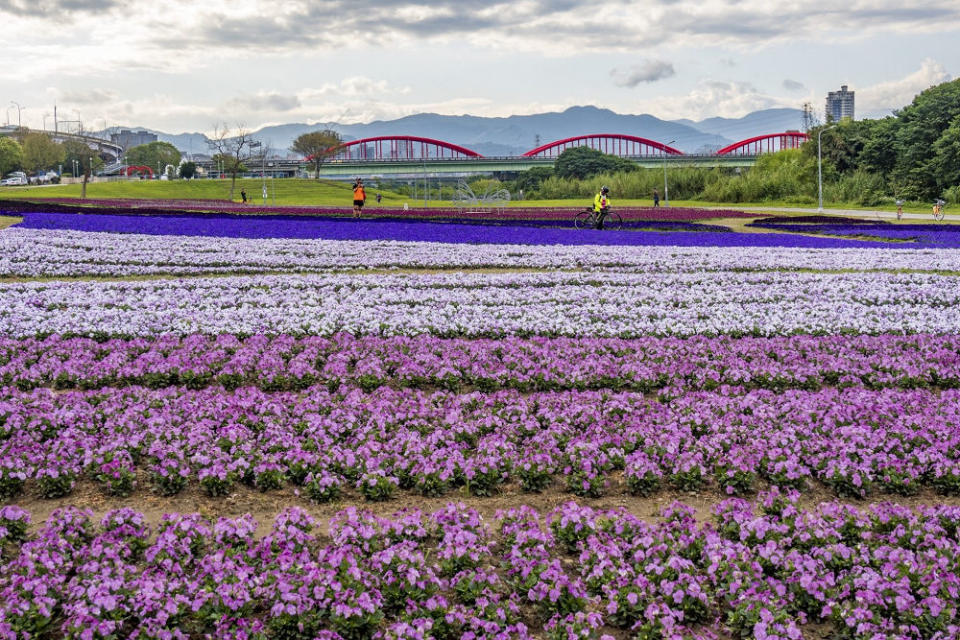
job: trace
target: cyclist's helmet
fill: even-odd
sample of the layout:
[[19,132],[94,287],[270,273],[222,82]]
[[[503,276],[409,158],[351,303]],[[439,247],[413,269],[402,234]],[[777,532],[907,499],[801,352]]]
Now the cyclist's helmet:
[[602,194],[606,194],[609,192],[609,188],[606,186],[602,186],[600,191],[601,191]]

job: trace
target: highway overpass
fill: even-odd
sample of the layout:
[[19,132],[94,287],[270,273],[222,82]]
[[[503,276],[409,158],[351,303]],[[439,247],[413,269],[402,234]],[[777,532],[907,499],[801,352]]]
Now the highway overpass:
[[[422,178],[425,174],[431,177],[451,178],[519,172],[536,167],[552,167],[555,161],[552,157],[517,157],[506,157],[395,159],[373,159],[335,160],[323,163],[319,175],[324,178],[348,180],[357,176],[402,179]],[[685,154],[660,157],[647,157],[627,158],[643,168],[663,168],[665,163],[668,168],[689,167],[750,167],[756,162],[756,156],[741,156],[689,155]],[[263,164],[266,176],[289,177],[313,172],[313,165],[300,160],[269,160]],[[216,163],[211,161],[196,162],[208,175],[217,173]],[[247,174],[260,174],[260,160],[249,160]]]
[[7,126],[0,126],[0,136],[9,136],[20,135],[20,130],[24,133],[40,133],[48,135],[56,142],[60,143],[70,140],[82,141],[105,162],[114,163],[123,155],[123,148],[109,140],[88,135],[68,133],[60,131],[38,130],[25,127],[20,128],[12,125]]

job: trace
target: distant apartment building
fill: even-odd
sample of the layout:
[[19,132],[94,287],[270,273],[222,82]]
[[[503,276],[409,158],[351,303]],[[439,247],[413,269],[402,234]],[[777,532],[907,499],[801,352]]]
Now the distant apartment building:
[[157,135],[144,131],[133,131],[124,129],[117,133],[110,134],[111,142],[120,146],[125,150],[127,150],[133,147],[158,141]]
[[827,120],[836,122],[846,118],[852,120],[855,118],[854,104],[855,91],[849,91],[847,85],[842,85],[840,91],[829,91],[826,100],[826,105],[825,116]]

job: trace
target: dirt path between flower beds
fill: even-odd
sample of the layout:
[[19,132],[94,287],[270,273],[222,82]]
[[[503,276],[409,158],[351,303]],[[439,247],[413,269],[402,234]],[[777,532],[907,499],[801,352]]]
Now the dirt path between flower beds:
[[[338,512],[350,506],[369,510],[379,516],[390,516],[402,509],[415,508],[427,513],[438,510],[452,502],[459,502],[479,512],[488,523],[494,523],[496,511],[527,505],[544,515],[570,500],[600,510],[623,508],[644,521],[656,523],[663,508],[677,500],[693,508],[699,522],[711,521],[713,507],[728,497],[712,487],[698,493],[663,490],[648,497],[633,496],[629,493],[621,474],[611,475],[607,494],[600,498],[579,498],[567,491],[558,479],[542,493],[527,493],[511,482],[491,497],[473,497],[463,489],[455,490],[438,497],[425,497],[413,492],[399,491],[396,497],[384,502],[368,502],[355,490],[346,490],[341,499],[333,503],[317,504],[298,494],[295,487],[288,485],[279,490],[262,492],[239,483],[230,496],[213,498],[202,492],[194,481],[177,496],[165,497],[155,494],[145,487],[124,498],[106,495],[94,481],[81,479],[70,496],[54,499],[43,499],[36,492],[35,486],[28,485],[26,492],[10,502],[28,510],[32,517],[31,531],[36,531],[55,509],[71,505],[92,510],[98,519],[112,509],[127,507],[143,513],[147,522],[155,527],[165,513],[199,513],[214,520],[220,517],[236,517],[249,513],[259,522],[258,536],[266,534],[276,515],[285,508],[295,506],[301,507],[324,524],[324,535],[330,519]],[[801,495],[800,506],[809,509],[823,502],[841,502],[860,507],[886,502],[893,502],[913,508],[938,504],[960,507],[960,496],[941,496],[928,489],[910,497],[876,494],[864,500],[838,498],[823,485],[815,484]]]
[[[67,282],[139,282],[247,277],[298,276],[335,276],[339,275],[358,276],[419,275],[439,275],[455,273],[472,274],[555,273],[640,273],[611,266],[590,268],[565,268],[561,269],[524,267],[408,267],[392,269],[386,268],[365,269],[359,268],[324,271],[298,271],[209,272],[185,274],[150,274],[119,276],[112,275],[56,276],[0,276],[0,284]],[[952,277],[960,276],[960,270],[916,269],[823,269],[801,268],[750,269],[738,268],[729,271],[755,273],[769,273],[773,272],[831,274],[858,273],[922,274]]]

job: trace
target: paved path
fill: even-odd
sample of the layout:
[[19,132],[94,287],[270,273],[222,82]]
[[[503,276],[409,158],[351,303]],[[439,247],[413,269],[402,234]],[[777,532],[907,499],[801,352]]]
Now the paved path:
[[[802,213],[829,215],[836,215],[868,219],[896,220],[896,212],[871,210],[826,208],[821,212],[817,208],[769,207],[737,207],[742,211]],[[935,222],[931,213],[916,213],[906,212],[902,215],[904,220],[922,220]],[[952,216],[948,210],[943,222],[948,223],[960,222],[956,216]]]

